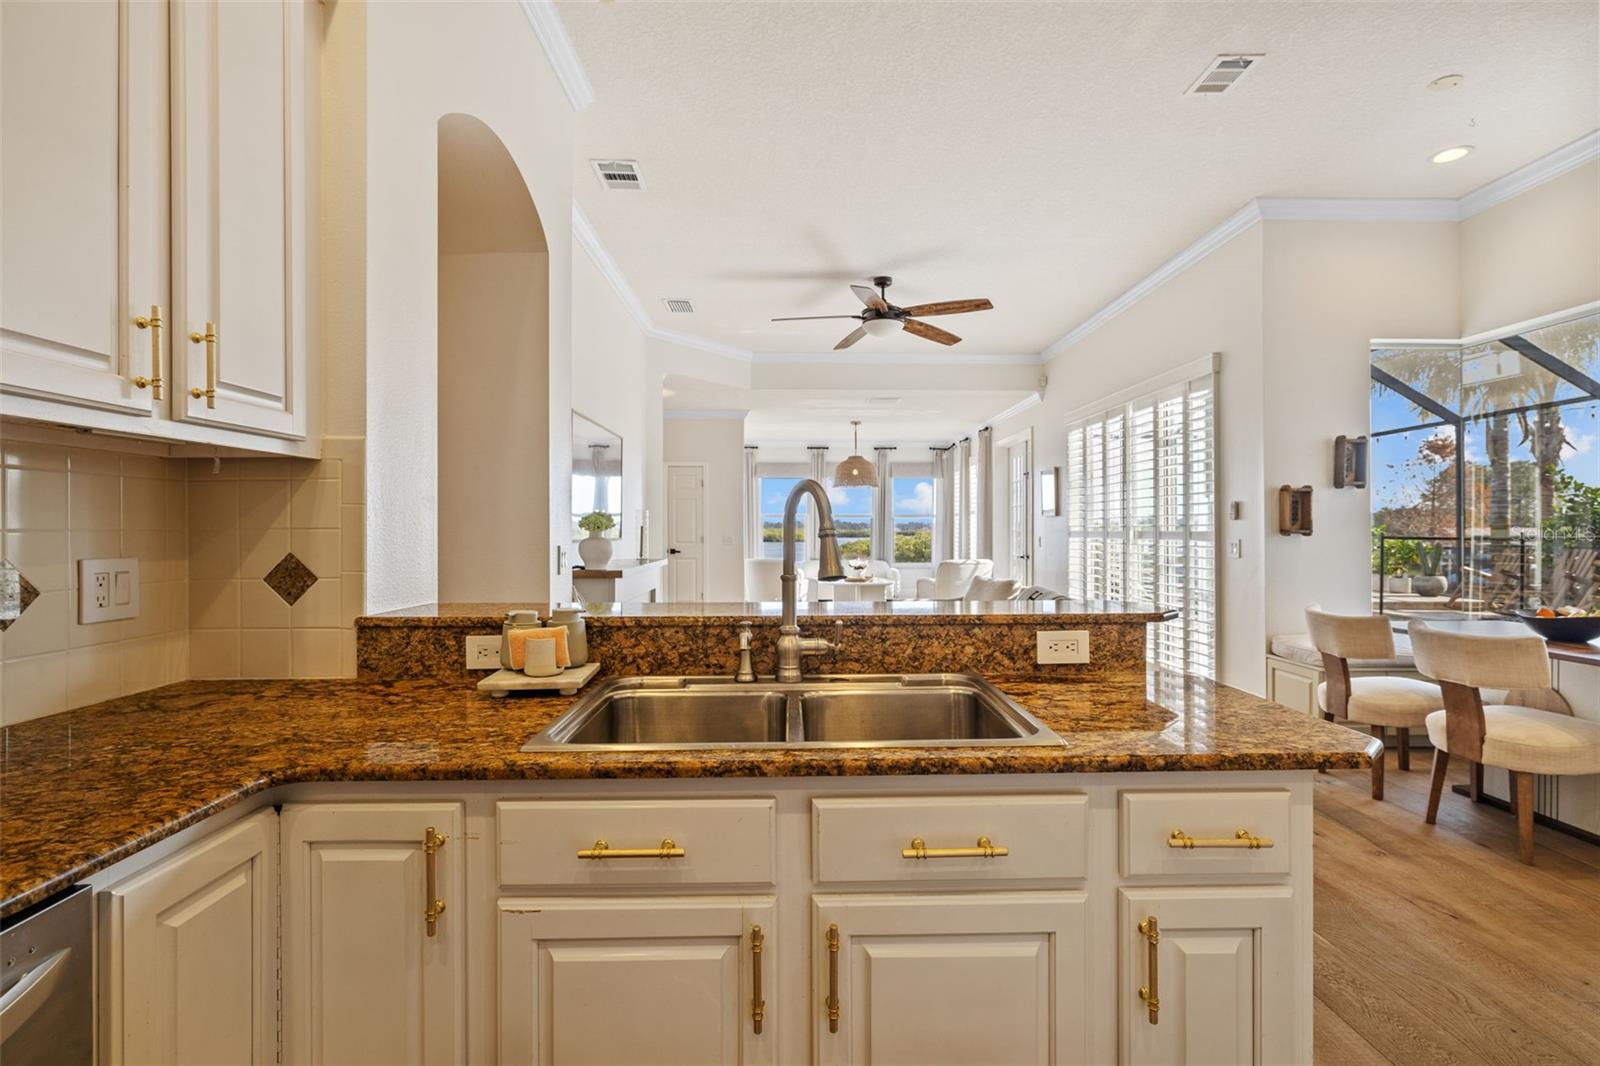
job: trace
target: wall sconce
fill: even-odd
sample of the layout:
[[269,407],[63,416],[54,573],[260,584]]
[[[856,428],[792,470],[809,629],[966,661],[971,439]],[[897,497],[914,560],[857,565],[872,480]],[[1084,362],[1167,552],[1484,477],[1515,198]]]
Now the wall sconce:
[[1368,438],[1364,435],[1351,438],[1341,435],[1335,438],[1333,456],[1333,478],[1332,483],[1334,488],[1365,488],[1367,484],[1368,458]]

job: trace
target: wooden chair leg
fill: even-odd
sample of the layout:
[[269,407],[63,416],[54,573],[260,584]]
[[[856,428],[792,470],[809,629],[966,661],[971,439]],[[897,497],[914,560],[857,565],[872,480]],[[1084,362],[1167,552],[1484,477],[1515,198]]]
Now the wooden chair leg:
[[[1373,760],[1371,778],[1371,795],[1374,800],[1384,800],[1384,765],[1386,758],[1386,751],[1381,748]],[[1382,744],[1385,739],[1385,731],[1383,726],[1374,725],[1370,728],[1373,734]]]
[[1484,772],[1482,763],[1474,762],[1471,765],[1469,789],[1469,795],[1473,802],[1482,802],[1483,788]]
[[1430,782],[1430,788],[1425,819],[1426,824],[1435,824],[1442,792],[1446,779],[1449,760],[1449,753],[1443,747],[1435,747]]
[[1397,766],[1400,771],[1410,772],[1410,755],[1409,728],[1397,727],[1398,738],[1397,743],[1398,747]]
[[1534,859],[1533,845],[1534,811],[1535,802],[1534,795],[1535,778],[1532,773],[1522,772],[1511,772],[1512,787],[1511,792],[1515,795],[1520,859],[1524,863],[1532,866]]

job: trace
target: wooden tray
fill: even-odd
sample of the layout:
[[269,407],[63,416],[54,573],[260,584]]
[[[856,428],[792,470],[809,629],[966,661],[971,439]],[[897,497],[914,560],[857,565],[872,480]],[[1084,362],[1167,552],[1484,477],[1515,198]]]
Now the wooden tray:
[[477,689],[497,698],[503,698],[514,692],[558,692],[562,695],[573,695],[597,674],[600,664],[592,661],[580,667],[574,667],[546,677],[531,677],[519,671],[500,669],[478,682]]

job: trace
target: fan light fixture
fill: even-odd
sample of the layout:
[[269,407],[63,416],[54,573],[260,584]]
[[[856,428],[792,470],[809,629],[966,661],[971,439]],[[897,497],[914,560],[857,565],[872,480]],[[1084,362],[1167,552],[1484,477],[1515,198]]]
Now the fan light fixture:
[[904,330],[904,320],[897,318],[885,317],[883,318],[870,318],[862,321],[862,327],[869,336],[885,336]]
[[838,464],[833,477],[833,485],[840,487],[864,487],[877,488],[879,484],[874,464],[859,454],[859,420],[852,420],[854,438],[854,453]]

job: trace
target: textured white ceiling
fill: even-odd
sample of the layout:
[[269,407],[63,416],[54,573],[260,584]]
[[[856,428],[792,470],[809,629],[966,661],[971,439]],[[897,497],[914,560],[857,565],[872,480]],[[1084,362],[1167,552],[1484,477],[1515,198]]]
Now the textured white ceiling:
[[[967,339],[955,351],[976,354],[1035,354],[1254,196],[1457,197],[1600,126],[1597,4],[1593,2],[1463,3],[562,3],[559,8],[595,88],[596,102],[578,116],[578,202],[658,325],[763,353],[829,350],[850,322],[768,324],[769,316],[855,312],[858,305],[845,286],[879,272],[896,276],[895,303],[988,296],[996,310],[934,320]],[[1216,53],[1265,52],[1266,60],[1234,91],[1215,97],[1181,95]],[[602,191],[586,163],[590,158],[638,158],[645,192]],[[860,341],[858,352],[922,353],[939,346],[903,334]],[[1466,161],[1433,166],[1432,152],[1461,142],[1478,146]],[[1443,73],[1465,74],[1465,86],[1442,94],[1425,86]],[[660,298],[692,297],[696,315],[668,315]]]

